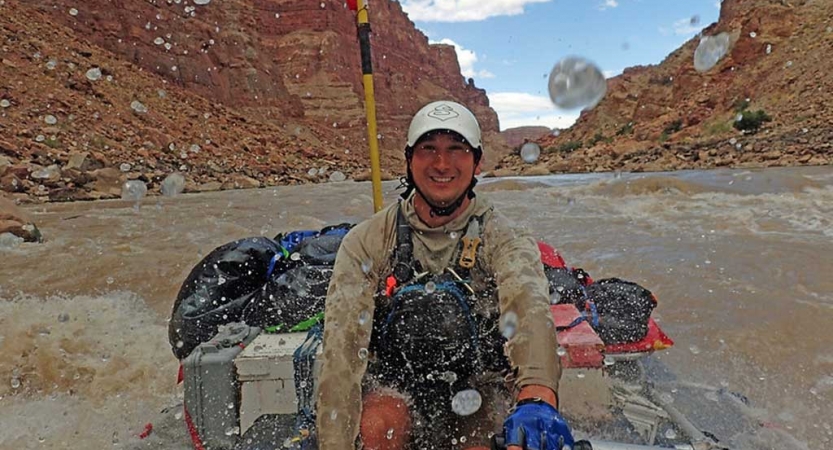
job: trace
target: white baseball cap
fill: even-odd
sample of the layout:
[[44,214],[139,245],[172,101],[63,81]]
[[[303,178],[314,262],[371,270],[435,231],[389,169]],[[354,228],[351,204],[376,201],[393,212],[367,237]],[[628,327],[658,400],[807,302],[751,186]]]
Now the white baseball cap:
[[462,136],[472,148],[482,149],[480,125],[472,112],[461,104],[451,101],[437,101],[428,104],[417,112],[410,123],[408,134],[407,147],[413,147],[422,136],[431,131],[446,130],[455,132]]

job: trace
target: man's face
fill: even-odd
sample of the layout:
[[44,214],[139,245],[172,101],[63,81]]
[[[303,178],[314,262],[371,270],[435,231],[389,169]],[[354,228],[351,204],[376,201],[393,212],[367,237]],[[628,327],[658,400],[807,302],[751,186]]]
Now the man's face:
[[459,198],[467,189],[474,175],[479,172],[480,164],[475,165],[475,157],[473,149],[467,144],[459,140],[454,135],[446,133],[435,133],[419,141],[414,148],[411,163],[411,169],[414,181],[419,190],[430,203],[442,207],[449,205]]

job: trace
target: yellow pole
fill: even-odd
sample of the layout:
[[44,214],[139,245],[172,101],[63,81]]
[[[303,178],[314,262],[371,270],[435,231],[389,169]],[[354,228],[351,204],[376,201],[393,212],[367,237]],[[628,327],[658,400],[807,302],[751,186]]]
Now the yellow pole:
[[368,9],[368,0],[362,0],[357,14],[358,26],[358,33],[361,53],[363,80],[367,121],[368,141],[370,149],[371,175],[373,194],[374,212],[381,210],[383,205],[381,186],[381,172],[380,155],[377,134],[376,111],[373,80],[370,41],[370,29]]

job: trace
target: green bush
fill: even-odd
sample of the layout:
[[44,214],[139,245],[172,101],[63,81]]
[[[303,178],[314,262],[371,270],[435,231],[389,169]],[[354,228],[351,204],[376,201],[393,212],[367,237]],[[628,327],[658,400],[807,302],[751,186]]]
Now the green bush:
[[580,141],[569,141],[558,146],[558,151],[564,153],[570,153],[583,147],[583,143]]
[[669,136],[681,130],[683,123],[681,119],[677,119],[667,124],[662,133]]
[[601,132],[597,132],[592,139],[588,142],[588,146],[591,147],[601,142],[607,143],[611,143],[614,139],[611,137],[605,137]]
[[634,128],[634,123],[632,122],[628,122],[628,123],[622,126],[616,133],[617,136],[621,136],[633,134]]
[[733,127],[740,131],[748,133],[756,133],[764,123],[773,120],[762,110],[755,111],[743,111],[740,113],[741,119],[734,122]]

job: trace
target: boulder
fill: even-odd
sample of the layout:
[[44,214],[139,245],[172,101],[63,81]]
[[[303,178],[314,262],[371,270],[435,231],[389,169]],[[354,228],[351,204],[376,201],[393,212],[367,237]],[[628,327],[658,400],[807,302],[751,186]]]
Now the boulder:
[[259,180],[240,174],[235,174],[230,176],[228,180],[223,183],[221,189],[225,190],[232,189],[245,189],[258,188],[262,185]]
[[27,214],[12,201],[4,197],[0,197],[0,234],[6,233],[10,233],[23,239],[27,242],[42,242],[42,236],[37,226],[31,220]]
[[92,189],[102,195],[98,198],[107,198],[118,197],[121,195],[122,187],[126,180],[126,175],[117,169],[112,167],[95,170],[91,174],[93,181],[94,179]]

